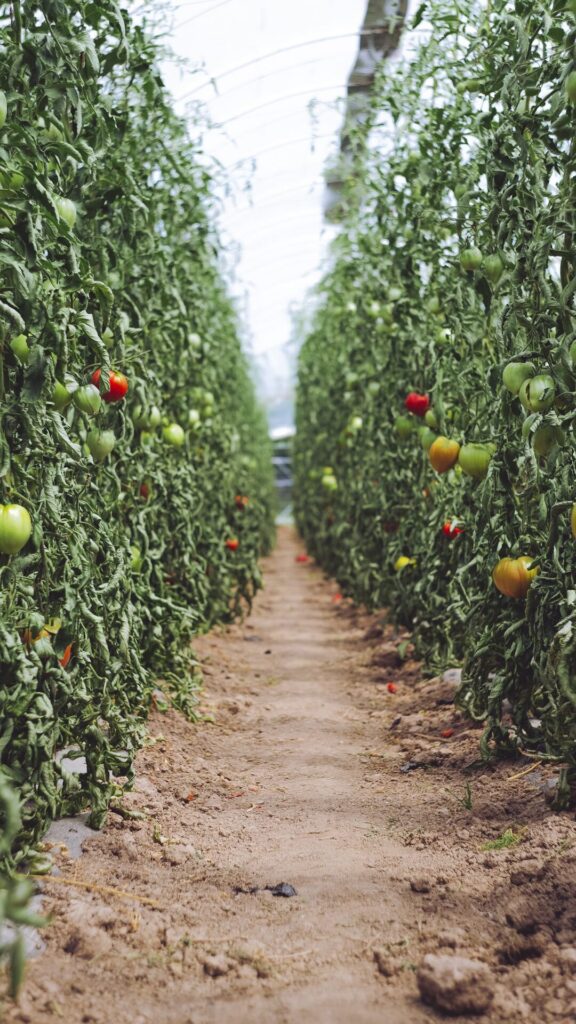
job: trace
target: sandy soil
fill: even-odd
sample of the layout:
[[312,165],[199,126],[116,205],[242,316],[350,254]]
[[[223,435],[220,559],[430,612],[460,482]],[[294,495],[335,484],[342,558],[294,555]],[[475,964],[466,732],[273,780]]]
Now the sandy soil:
[[[107,827],[88,842],[81,860],[70,862],[64,850],[53,852],[63,874],[44,883],[53,918],[46,953],[30,965],[26,988],[17,1007],[3,1007],[7,1022],[109,1024],[418,1024],[439,1019],[437,1010],[420,1001],[417,967],[427,953],[480,960],[493,1000],[482,1021],[569,1024],[576,1016],[576,826],[572,814],[552,815],[544,799],[552,774],[527,762],[478,763],[479,732],[454,708],[451,680],[426,680],[406,649],[407,637],[347,605],[313,565],[295,562],[300,546],[287,529],[266,568],[266,586],[249,621],[203,639],[197,646],[206,681],[201,724],[193,725],[172,712],[152,715],[149,743],[139,756],[137,785],[123,803],[143,816],[133,821],[112,813]],[[266,888],[283,882],[295,887],[296,895],[282,898]],[[513,846],[485,849],[511,828]],[[451,1019],[472,1020],[468,1012]]]

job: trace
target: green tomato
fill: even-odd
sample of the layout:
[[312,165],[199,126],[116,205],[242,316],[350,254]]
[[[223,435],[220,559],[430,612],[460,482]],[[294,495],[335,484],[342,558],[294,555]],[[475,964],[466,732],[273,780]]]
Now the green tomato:
[[114,335],[111,329],[109,327],[104,330],[101,336],[104,343],[108,349],[112,349],[114,342]]
[[565,439],[564,433],[560,427],[547,423],[542,423],[536,430],[532,438],[532,446],[534,451],[538,456],[543,457],[547,456],[556,448],[564,443]]
[[549,410],[554,403],[556,395],[555,383],[552,377],[547,374],[540,374],[524,381],[519,391],[519,396],[521,403],[526,410],[530,412],[545,412]]
[[502,376],[502,381],[507,390],[514,395],[518,394],[523,383],[527,380],[535,375],[535,365],[530,362],[511,362],[504,368]]
[[470,247],[463,250],[460,255],[460,263],[463,269],[467,272],[471,272],[479,270],[482,265],[483,255],[480,249],[476,247]]
[[459,183],[453,188],[454,195],[457,200],[462,200],[468,191],[468,186],[463,183]]
[[424,451],[428,451],[431,446],[437,438],[437,434],[427,426],[420,426],[417,431],[421,445]]
[[429,313],[433,315],[438,315],[441,311],[441,305],[439,297],[434,295],[429,298],[426,303],[426,308]]
[[565,90],[567,98],[571,105],[576,105],[576,71],[571,71],[565,82]]
[[439,425],[437,417],[433,409],[428,409],[425,414],[424,418],[424,422],[429,428],[437,429]]
[[0,128],[4,127],[7,117],[7,98],[5,92],[0,92]]
[[348,430],[353,433],[358,433],[362,429],[363,425],[363,421],[362,417],[358,416],[353,416],[348,425]]
[[28,364],[30,351],[26,334],[19,334],[10,341],[10,347],[14,355],[22,364],[26,365]]
[[333,475],[334,475],[334,471],[333,471],[332,467],[324,467],[322,471],[322,474],[326,476]]
[[159,427],[162,422],[162,416],[161,412],[157,406],[152,406],[148,418],[150,427],[155,428]]
[[58,411],[61,412],[69,405],[73,398],[74,390],[75,392],[77,386],[74,381],[72,385],[56,381],[52,395],[52,401]]
[[140,442],[143,447],[150,447],[153,443],[155,439],[155,435],[151,432],[145,430],[140,432]]
[[495,285],[499,282],[504,270],[504,264],[499,254],[495,254],[489,255],[484,258],[483,267],[484,274],[493,285]]
[[338,488],[338,484],[337,480],[335,476],[331,474],[324,474],[322,478],[322,485],[324,489],[330,492],[335,492]]
[[59,218],[64,221],[71,231],[74,227],[77,216],[77,211],[75,203],[70,199],[63,197],[54,197],[54,204],[57,210]]
[[489,464],[491,460],[493,452],[487,445],[475,443],[469,443],[461,446],[458,458],[458,464],[463,473],[475,479],[482,479],[487,475]]
[[17,554],[27,543],[32,533],[32,524],[30,515],[26,508],[17,504],[0,505],[0,552],[9,555]]
[[403,292],[401,288],[395,286],[391,286],[388,291],[388,297],[389,301],[394,303],[399,301],[403,297]]
[[176,447],[181,447],[185,442],[185,435],[184,431],[180,425],[176,423],[172,423],[163,428],[163,438],[166,443]]
[[376,381],[372,381],[368,383],[367,388],[368,393],[373,396],[377,396],[380,391],[380,384]]
[[88,433],[86,441],[89,450],[95,462],[102,462],[112,451],[116,443],[116,438],[112,430],[107,430],[101,431],[97,429],[93,429]]
[[457,85],[457,91],[460,95],[467,93],[477,93],[482,91],[484,87],[482,81],[478,79],[461,80]]
[[149,426],[149,418],[141,404],[137,404],[133,409],[131,415],[132,421],[136,429],[144,430]]
[[143,563],[143,556],[140,548],[136,545],[132,545],[130,549],[131,555],[130,565],[133,572],[137,573],[141,571]]
[[201,421],[201,415],[198,409],[193,408],[188,411],[188,426],[194,429],[200,425]]
[[414,432],[415,423],[413,419],[407,416],[401,415],[396,418],[394,425],[395,432],[401,440],[406,440],[410,438]]
[[81,412],[90,417],[94,416],[100,411],[102,400],[99,390],[94,384],[88,384],[79,387],[74,391],[73,400],[75,407]]
[[197,350],[201,349],[202,345],[202,340],[199,334],[195,333],[190,333],[188,336],[188,342],[189,348],[193,350]]

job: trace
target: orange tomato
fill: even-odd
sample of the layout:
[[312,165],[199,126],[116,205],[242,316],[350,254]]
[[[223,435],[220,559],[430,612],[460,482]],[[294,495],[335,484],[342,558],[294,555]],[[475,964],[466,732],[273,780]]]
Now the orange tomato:
[[428,451],[429,460],[433,468],[439,473],[446,473],[456,465],[460,451],[460,444],[442,435],[433,442]]
[[65,669],[68,665],[71,659],[73,646],[70,642],[66,647],[64,651],[63,656],[59,660],[61,667]]
[[508,597],[515,598],[521,598],[525,597],[534,578],[539,572],[539,568],[528,569],[534,559],[526,555],[515,559],[509,557],[501,559],[494,568],[492,576],[494,584],[501,593]]

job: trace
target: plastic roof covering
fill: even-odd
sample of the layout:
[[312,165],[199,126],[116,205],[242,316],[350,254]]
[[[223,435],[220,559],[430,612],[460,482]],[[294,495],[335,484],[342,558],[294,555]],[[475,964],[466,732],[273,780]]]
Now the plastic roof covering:
[[[294,356],[289,345],[291,330],[290,307],[302,304],[306,290],[320,278],[328,244],[338,229],[323,223],[324,165],[337,146],[345,105],[346,85],[358,52],[358,33],[366,14],[367,0],[182,0],[166,7],[172,24],[167,41],[176,55],[204,68],[199,72],[171,61],[163,69],[165,80],[175,97],[178,111],[192,113],[192,104],[203,102],[213,125],[203,133],[204,150],[223,165],[229,181],[228,195],[223,191],[221,224],[225,240],[240,247],[233,289],[251,339],[250,346],[258,366],[261,392],[268,404],[281,407],[274,422],[289,422]],[[416,0],[411,1],[409,12],[417,7]]]

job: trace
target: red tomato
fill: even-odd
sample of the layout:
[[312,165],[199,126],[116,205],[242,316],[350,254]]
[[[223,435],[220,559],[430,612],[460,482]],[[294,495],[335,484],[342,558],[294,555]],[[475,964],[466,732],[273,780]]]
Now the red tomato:
[[226,540],[225,544],[228,549],[232,551],[236,551],[239,546],[239,541],[235,537],[230,539]]
[[398,687],[393,683],[391,682],[387,684],[387,691],[392,694],[393,694],[397,693]]
[[[110,371],[110,386],[108,391],[103,394],[103,400],[109,403],[121,401],[126,395],[129,387],[127,378],[121,373],[114,371]],[[91,380],[93,385],[98,387],[101,377],[101,369],[97,369],[92,375]]]
[[445,536],[451,538],[451,539],[455,537],[464,532],[463,528],[459,527],[455,525],[452,522],[448,521],[443,524],[442,531]]
[[430,406],[430,400],[427,395],[414,392],[410,392],[407,396],[404,403],[406,409],[415,415],[420,417],[424,417]]

